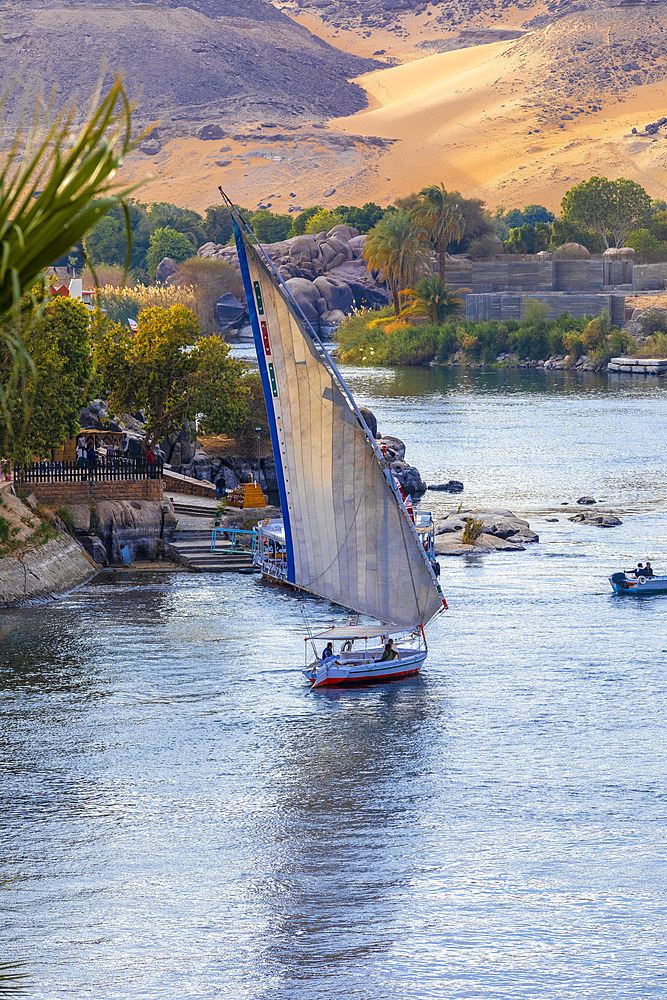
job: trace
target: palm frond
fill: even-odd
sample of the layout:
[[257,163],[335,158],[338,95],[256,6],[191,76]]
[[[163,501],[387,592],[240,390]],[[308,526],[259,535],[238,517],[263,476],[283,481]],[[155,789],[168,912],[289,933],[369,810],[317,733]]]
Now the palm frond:
[[[30,358],[20,333],[20,302],[44,271],[73,248],[89,229],[113,207],[123,202],[139,185],[121,187],[114,180],[125,156],[143,139],[144,133],[133,140],[131,136],[131,108],[120,80],[116,80],[104,97],[97,95],[86,121],[77,131],[74,126],[75,110],[63,111],[49,125],[50,110],[39,101],[28,133],[15,136],[0,173],[0,349],[11,359],[10,376],[0,388],[0,421],[9,422],[8,396],[30,367]],[[128,226],[128,261],[131,252],[130,231]],[[0,111],[5,100],[0,98]]]

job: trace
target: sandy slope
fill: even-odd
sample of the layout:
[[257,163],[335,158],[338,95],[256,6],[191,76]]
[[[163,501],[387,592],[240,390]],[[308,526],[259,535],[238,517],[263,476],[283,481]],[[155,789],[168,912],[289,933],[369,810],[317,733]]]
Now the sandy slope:
[[385,202],[427,183],[440,180],[464,193],[484,198],[490,204],[515,204],[537,201],[556,208],[565,190],[575,182],[598,171],[610,176],[629,176],[641,182],[655,196],[667,196],[666,154],[667,140],[664,135],[654,139],[630,136],[631,128],[663,115],[667,106],[667,80],[631,89],[623,98],[606,98],[598,103],[599,110],[565,121],[557,114],[545,115],[543,95],[537,94],[528,74],[517,79],[513,62],[507,58],[513,44],[501,43],[442,54],[359,78],[371,99],[370,109],[338,123],[340,128],[401,139],[383,157],[371,195]]
[[[483,198],[490,207],[518,205],[536,201],[556,209],[565,190],[593,173],[630,177],[642,183],[653,196],[667,198],[667,128],[654,137],[633,136],[630,130],[667,115],[667,71],[663,40],[667,15],[667,2],[655,4],[577,12],[513,41],[474,46],[417,59],[401,39],[403,64],[359,77],[370,101],[367,111],[329,123],[329,128],[351,135],[378,136],[396,140],[388,150],[357,142],[343,152],[307,137],[268,145],[259,134],[241,144],[226,140],[220,151],[196,140],[173,140],[152,165],[157,177],[144,191],[145,199],[165,199],[201,209],[215,202],[217,184],[223,184],[237,201],[251,207],[270,201],[273,210],[287,211],[315,203],[331,205],[372,200],[385,204],[427,183],[442,181],[467,195]],[[147,171],[145,158],[135,159],[130,169],[134,175]],[[356,48],[366,55],[375,35]]]

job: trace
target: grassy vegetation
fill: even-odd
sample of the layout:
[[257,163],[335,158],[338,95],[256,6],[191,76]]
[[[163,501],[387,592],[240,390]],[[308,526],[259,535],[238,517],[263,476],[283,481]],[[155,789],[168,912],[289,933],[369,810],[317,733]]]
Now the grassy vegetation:
[[483,520],[471,517],[468,517],[462,533],[461,539],[463,544],[472,544],[483,534],[484,528]]
[[[576,318],[564,314],[555,320],[547,320],[545,307],[536,301],[530,303],[522,320],[474,322],[453,318],[442,324],[420,323],[396,317],[391,306],[378,311],[360,311],[349,317],[338,330],[341,359],[350,362],[385,365],[420,365],[435,361],[441,364],[512,364],[519,360],[545,360],[553,356],[565,356],[572,365],[585,353],[598,367],[617,354],[639,352],[638,344],[627,333],[611,325],[607,316]],[[664,351],[667,334],[657,332],[642,353]],[[510,356],[501,362],[496,361],[500,355]]]

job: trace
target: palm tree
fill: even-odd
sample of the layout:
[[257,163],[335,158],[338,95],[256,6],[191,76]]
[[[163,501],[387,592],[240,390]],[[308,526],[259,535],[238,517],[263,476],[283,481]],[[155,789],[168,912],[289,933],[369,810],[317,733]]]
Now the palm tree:
[[363,253],[369,270],[377,271],[381,280],[386,282],[391,292],[396,316],[400,311],[399,289],[415,285],[428,266],[425,252],[428,245],[428,236],[407,211],[387,212],[369,233],[365,243]]
[[49,127],[45,122],[49,111],[38,105],[28,136],[17,134],[0,173],[0,370],[4,371],[0,385],[0,422],[7,429],[10,419],[9,397],[20,392],[32,363],[20,331],[19,315],[21,299],[33,286],[45,269],[62,257],[113,207],[121,205],[125,214],[128,236],[128,265],[131,251],[129,223],[125,199],[138,185],[122,188],[113,181],[124,157],[144,136],[131,139],[131,109],[121,83],[117,80],[105,96],[98,98],[80,130],[74,128],[74,111],[62,112]]
[[424,317],[434,324],[441,324],[448,318],[459,314],[463,311],[465,303],[460,296],[471,289],[458,289],[454,292],[438,275],[431,275],[421,279],[413,288],[401,293],[404,298],[408,300],[400,314],[402,318],[415,317]]
[[459,242],[465,230],[465,222],[457,199],[445,189],[441,182],[439,185],[431,185],[424,188],[419,192],[419,199],[411,212],[418,224],[426,230],[436,250],[438,257],[438,277],[444,281],[446,252],[447,245],[454,240]]

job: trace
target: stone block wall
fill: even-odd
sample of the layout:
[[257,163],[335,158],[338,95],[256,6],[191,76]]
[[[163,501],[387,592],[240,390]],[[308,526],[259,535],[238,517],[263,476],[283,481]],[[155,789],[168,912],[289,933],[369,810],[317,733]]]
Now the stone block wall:
[[548,311],[548,318],[553,320],[564,313],[577,317],[600,315],[603,311],[607,311],[613,323],[623,325],[625,315],[625,296],[608,294],[590,294],[544,293],[516,294],[501,292],[493,293],[469,294],[466,299],[466,319],[473,321],[504,320],[510,319],[519,320],[525,315],[525,311],[530,301],[536,300],[546,304]]
[[28,484],[23,488],[29,493],[33,493],[38,500],[50,506],[56,506],[62,504],[88,504],[92,501],[119,500],[139,500],[162,501],[164,482],[158,478],[152,480],[124,480],[109,482],[82,482],[42,483]]
[[667,283],[667,263],[657,263],[653,264],[634,265],[634,288],[639,291],[644,290],[659,290],[665,288]]
[[216,499],[216,488],[212,483],[194,479],[190,477],[164,470],[164,483],[165,489],[171,492],[189,495],[206,497],[210,499]]

